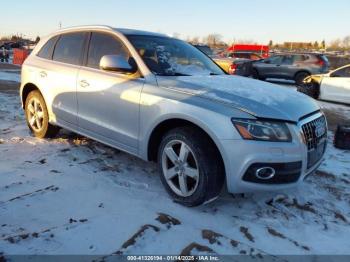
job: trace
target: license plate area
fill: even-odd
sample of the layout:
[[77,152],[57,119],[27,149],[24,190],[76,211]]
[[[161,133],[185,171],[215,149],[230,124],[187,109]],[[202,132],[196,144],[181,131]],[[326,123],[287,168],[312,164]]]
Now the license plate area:
[[317,146],[310,150],[308,152],[307,169],[309,169],[315,165],[322,157],[325,151],[326,147],[326,139],[324,139],[318,143]]

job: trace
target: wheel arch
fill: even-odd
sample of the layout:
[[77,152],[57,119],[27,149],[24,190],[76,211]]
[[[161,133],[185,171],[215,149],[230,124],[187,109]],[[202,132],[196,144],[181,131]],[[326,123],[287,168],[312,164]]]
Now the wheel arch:
[[[171,119],[166,119],[157,124],[153,129],[149,137],[147,145],[147,160],[156,162],[158,153],[159,146],[162,138],[166,133],[172,129],[179,127],[189,126],[194,128],[203,133],[207,137],[209,142],[214,146],[218,154],[220,161],[224,168],[224,170],[228,170],[226,168],[224,159],[221,148],[215,136],[206,131],[203,127],[198,124],[186,119],[180,118],[169,118]],[[225,174],[226,177],[226,171]]]
[[24,85],[21,91],[21,98],[22,108],[26,107],[25,106],[25,102],[27,97],[28,97],[29,93],[35,90],[37,90],[42,94],[40,90],[35,84],[31,83],[28,83]]
[[310,75],[312,75],[312,73],[306,69],[302,69],[298,71],[294,74],[293,79],[295,79],[298,74],[302,73],[306,73]]

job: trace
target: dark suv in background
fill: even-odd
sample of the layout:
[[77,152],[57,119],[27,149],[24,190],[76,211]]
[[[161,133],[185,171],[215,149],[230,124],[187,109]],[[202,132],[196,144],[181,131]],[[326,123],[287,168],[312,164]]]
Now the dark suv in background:
[[281,79],[294,80],[299,86],[305,78],[313,74],[319,74],[328,72],[329,68],[329,62],[326,56],[322,54],[278,54],[271,57],[254,62],[252,66],[252,73],[253,77],[261,80],[265,80],[267,78],[274,78]]

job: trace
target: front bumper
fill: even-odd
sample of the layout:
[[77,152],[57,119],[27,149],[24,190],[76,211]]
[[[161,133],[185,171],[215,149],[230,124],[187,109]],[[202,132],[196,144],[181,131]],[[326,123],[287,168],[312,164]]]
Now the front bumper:
[[[241,140],[221,140],[221,146],[224,151],[223,156],[225,164],[228,191],[232,193],[240,193],[258,191],[271,191],[284,189],[296,186],[303,181],[305,177],[313,173],[317,168],[321,164],[324,152],[322,152],[322,156],[319,160],[308,167],[308,148],[304,141],[304,136],[302,130],[302,125],[320,117],[322,113],[318,113],[301,121],[298,125],[288,124],[292,134],[293,142],[269,142]],[[270,166],[275,167],[276,171],[274,181],[247,179],[251,175],[252,170],[262,166]],[[282,175],[290,175],[290,177],[284,176]]]

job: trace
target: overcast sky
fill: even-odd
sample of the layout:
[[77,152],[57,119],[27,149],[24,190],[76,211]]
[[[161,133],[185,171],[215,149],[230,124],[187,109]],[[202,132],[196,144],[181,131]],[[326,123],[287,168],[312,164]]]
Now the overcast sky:
[[0,25],[0,36],[22,33],[26,36],[32,37],[45,35],[59,28],[59,22],[64,27],[91,24],[105,24],[117,27],[133,28],[170,34],[178,33],[182,39],[192,35],[202,37],[211,33],[217,33],[223,36],[225,41],[240,40],[254,40],[261,43],[267,43],[271,38],[274,42],[293,41],[320,41],[324,40],[329,41],[350,34],[350,0],[291,0],[287,1],[279,0],[222,0],[218,1],[210,0],[135,0],[131,1],[107,0],[92,1],[86,0],[61,0],[57,1],[41,0],[17,0],[15,1],[5,1],[1,4]]

